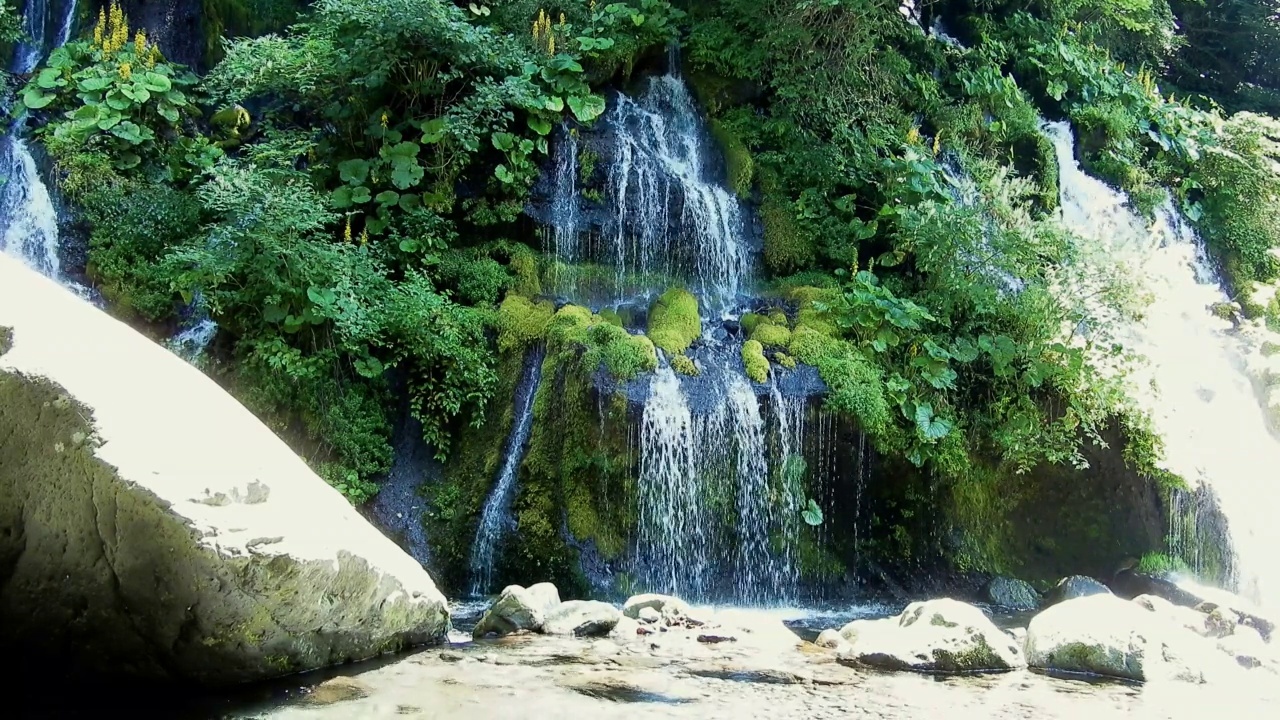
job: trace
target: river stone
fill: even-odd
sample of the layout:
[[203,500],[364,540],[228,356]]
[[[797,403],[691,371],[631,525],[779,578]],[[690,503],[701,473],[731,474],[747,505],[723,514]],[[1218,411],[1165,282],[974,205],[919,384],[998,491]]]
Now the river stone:
[[1028,629],[1026,652],[1028,664],[1036,668],[1098,675],[1138,681],[1177,680],[1200,683],[1223,676],[1230,670],[1222,653],[1215,651],[1211,642],[1192,633],[1159,614],[1109,594],[1098,594],[1065,601],[1047,609],[1033,618]]
[[991,604],[1010,609],[1024,611],[1034,610],[1039,607],[1040,601],[1038,593],[1026,582],[1008,577],[998,576],[991,579],[983,589],[982,594],[984,599]]
[[640,619],[640,612],[646,608],[651,608],[658,612],[665,617],[677,617],[689,615],[689,607],[685,602],[675,597],[657,594],[643,594],[630,597],[624,604],[622,611],[625,616],[634,619]]
[[29,661],[52,657],[62,669],[214,685],[240,683],[372,657],[387,651],[443,640],[450,625],[445,600],[423,568],[365,521],[342,495],[323,481],[266,426],[205,375],[146,338],[9,257],[0,255],[0,326],[12,329],[11,348],[0,357],[0,554],[0,652]]
[[1111,591],[1104,584],[1090,577],[1077,575],[1064,578],[1046,595],[1045,602],[1046,606],[1052,605],[1069,600],[1087,596],[1103,594],[1110,595]]
[[473,631],[473,638],[481,638],[490,634],[505,635],[523,631],[538,631],[542,629],[546,616],[547,596],[545,592],[536,593],[519,585],[510,585],[503,590],[499,597],[482,616]]
[[610,604],[601,601],[565,601],[548,613],[542,627],[543,632],[549,634],[582,636],[604,636],[610,634],[622,616],[619,610]]
[[368,697],[371,691],[367,685],[355,678],[345,677],[337,677],[326,681],[318,685],[310,692],[302,696],[300,700],[301,704],[317,706],[325,706]]
[[647,624],[655,624],[662,620],[662,614],[657,610],[652,607],[643,607],[637,614],[636,619],[641,622]]
[[1133,599],[1133,603],[1147,610],[1163,616],[1173,623],[1202,636],[1208,636],[1207,615],[1189,608],[1176,605],[1163,597],[1155,595],[1141,595]]
[[1275,659],[1268,646],[1258,631],[1251,627],[1242,625],[1235,628],[1232,634],[1217,640],[1217,647],[1231,657],[1241,666],[1248,669],[1258,668],[1266,664],[1275,667]]
[[845,625],[839,632],[850,645],[839,653],[838,660],[844,664],[872,666],[885,669],[943,673],[1008,670],[1026,666],[1016,642],[993,624],[979,608],[950,598],[911,603],[898,617],[879,620],[858,620]]
[[535,584],[527,588],[530,597],[533,603],[540,608],[544,617],[548,614],[561,603],[560,595],[556,586],[549,582],[544,582]]
[[848,644],[839,630],[831,629],[827,629],[822,631],[813,643],[821,648],[838,649]]

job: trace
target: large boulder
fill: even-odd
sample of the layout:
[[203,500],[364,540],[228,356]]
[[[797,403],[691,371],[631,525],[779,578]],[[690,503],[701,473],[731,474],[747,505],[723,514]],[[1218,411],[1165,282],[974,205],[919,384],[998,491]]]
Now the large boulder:
[[622,614],[631,619],[640,619],[640,612],[650,607],[664,617],[674,618],[688,615],[689,607],[684,601],[671,596],[656,594],[643,594],[630,597],[623,605]]
[[583,636],[605,636],[610,634],[623,616],[617,608],[605,602],[576,600],[563,602],[547,614],[542,630],[547,634]]
[[473,631],[473,637],[481,638],[491,634],[504,635],[520,632],[536,632],[542,630],[549,607],[549,598],[546,593],[517,585],[505,587],[499,597],[483,615]]
[[1108,595],[1112,594],[1108,587],[1095,579],[1085,576],[1076,575],[1063,578],[1059,583],[1046,594],[1045,601],[1046,606],[1052,605],[1077,598],[1103,594]]
[[1026,582],[1012,578],[998,576],[991,579],[984,587],[982,591],[982,596],[985,601],[997,606],[1020,611],[1028,611],[1038,609],[1040,602],[1039,594]]
[[1026,666],[1015,641],[996,627],[979,608],[955,600],[937,599],[910,604],[897,618],[854,621],[844,626],[839,633],[850,646],[841,650],[837,658],[844,664],[864,665],[886,669],[944,673],[1009,670]]
[[372,657],[387,651],[442,640],[450,627],[446,603],[425,570],[368,523],[261,422],[200,371],[55,284],[0,253],[0,326],[10,330],[0,362],[0,647],[7,657],[46,658],[83,671],[216,685],[243,682]]
[[1161,614],[1108,594],[1097,594],[1064,601],[1038,614],[1030,623],[1026,645],[1027,662],[1033,667],[1051,670],[1084,673],[1138,681],[1173,680],[1204,682],[1226,675],[1234,664],[1209,641],[1187,630]]

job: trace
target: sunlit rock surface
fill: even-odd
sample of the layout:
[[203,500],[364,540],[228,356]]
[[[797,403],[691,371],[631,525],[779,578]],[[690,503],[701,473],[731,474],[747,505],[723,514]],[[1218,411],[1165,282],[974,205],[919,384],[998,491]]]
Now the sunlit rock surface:
[[445,601],[426,571],[368,524],[262,423],[210,379],[160,347],[8,257],[0,256],[0,327],[9,329],[0,357],[0,646],[12,657],[45,656],[92,671],[213,684],[245,681],[375,656],[379,653],[442,639],[450,625]]

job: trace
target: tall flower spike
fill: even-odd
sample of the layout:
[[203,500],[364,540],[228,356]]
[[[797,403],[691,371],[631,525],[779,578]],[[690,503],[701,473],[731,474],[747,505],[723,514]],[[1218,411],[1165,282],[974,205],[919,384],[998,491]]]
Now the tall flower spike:
[[147,40],[145,30],[141,29],[135,34],[134,45],[135,53],[138,58],[142,58],[145,56],[147,47]]

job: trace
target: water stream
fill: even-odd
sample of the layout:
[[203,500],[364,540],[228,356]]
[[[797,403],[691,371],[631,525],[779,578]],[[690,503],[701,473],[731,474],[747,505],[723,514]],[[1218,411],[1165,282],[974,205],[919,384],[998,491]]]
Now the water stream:
[[493,488],[484,506],[470,560],[471,596],[478,596],[492,591],[495,555],[498,544],[511,524],[510,509],[515,493],[520,464],[523,460],[533,421],[534,402],[541,379],[544,351],[540,346],[526,353],[523,372],[515,395],[514,418],[504,450],[502,464]]
[[1144,281],[1154,300],[1138,320],[1112,322],[1119,340],[1149,360],[1137,370],[1133,391],[1166,441],[1164,466],[1189,482],[1211,488],[1226,519],[1236,562],[1236,590],[1265,607],[1276,607],[1280,600],[1280,525],[1274,521],[1274,509],[1280,506],[1280,484],[1272,474],[1280,464],[1280,444],[1270,431],[1258,394],[1246,370],[1248,350],[1228,321],[1215,315],[1210,306],[1229,300],[1199,238],[1170,201],[1157,209],[1153,222],[1146,222],[1129,207],[1125,196],[1082,171],[1075,159],[1072,131],[1066,123],[1047,123],[1044,130],[1054,143],[1060,168],[1061,218],[1069,229],[1100,244],[1110,262],[1119,263]]

